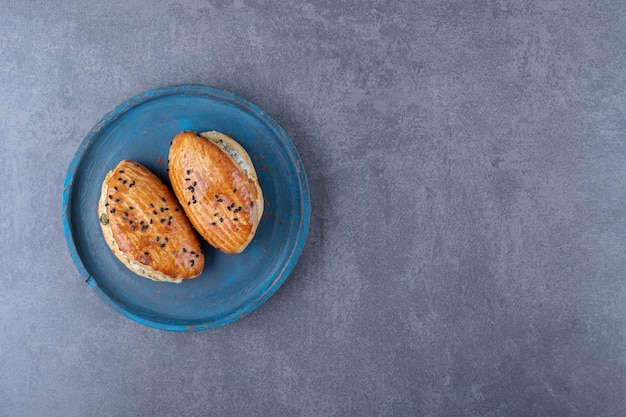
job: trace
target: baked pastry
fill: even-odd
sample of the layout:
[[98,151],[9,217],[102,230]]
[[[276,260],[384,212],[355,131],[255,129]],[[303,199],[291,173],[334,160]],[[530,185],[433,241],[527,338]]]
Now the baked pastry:
[[204,269],[204,257],[201,251],[200,240],[197,236],[174,195],[155,174],[145,167],[133,161],[123,160],[113,170],[108,172],[102,184],[98,213],[101,228],[107,244],[117,258],[128,268],[139,275],[155,281],[180,283],[185,279],[197,277]]
[[263,194],[252,161],[243,147],[227,135],[215,131],[200,133],[186,131],[180,133],[174,138],[170,148],[168,165],[170,181],[174,192],[195,229],[209,244],[225,253],[233,254],[242,252],[254,237],[263,212]]

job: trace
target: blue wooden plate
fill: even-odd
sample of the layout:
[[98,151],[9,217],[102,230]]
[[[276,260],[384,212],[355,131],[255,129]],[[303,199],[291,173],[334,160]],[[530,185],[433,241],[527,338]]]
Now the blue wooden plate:
[[[224,325],[240,318],[262,305],[281,285],[294,267],[303,248],[309,225],[310,213],[309,190],[303,165],[291,141],[280,126],[255,105],[232,93],[201,85],[181,85],[152,90],[137,96],[122,104],[96,124],[83,140],[68,169],[63,192],[63,216],[65,237],[75,264],[83,277],[102,299],[118,311],[134,320],[152,327],[176,331],[196,331]],[[265,210],[255,237],[245,251],[236,255],[223,254],[205,243],[203,249],[206,259],[206,266],[201,276],[181,284],[159,283],[137,276],[116,259],[104,241],[98,221],[97,207],[101,184],[107,172],[123,159],[135,160],[149,168],[168,185],[167,162],[170,142],[176,134],[184,130],[203,131],[216,130],[233,137],[248,151],[255,166],[265,199]]]

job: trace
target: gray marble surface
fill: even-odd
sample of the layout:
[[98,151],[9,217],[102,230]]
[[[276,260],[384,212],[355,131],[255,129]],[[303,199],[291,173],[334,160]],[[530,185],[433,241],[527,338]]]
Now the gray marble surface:
[[[371,1],[355,2],[179,1],[8,1],[0,3],[0,372],[0,416],[620,416],[626,415],[626,6],[623,1]],[[311,187],[312,222],[305,250],[290,278],[266,304],[246,318],[216,330],[181,334],[147,328],[122,316],[103,303],[81,279],[72,262],[62,233],[61,194],[66,169],[84,135],[108,110],[144,90],[181,83],[199,83],[229,90],[255,102],[286,129],[304,161]]]

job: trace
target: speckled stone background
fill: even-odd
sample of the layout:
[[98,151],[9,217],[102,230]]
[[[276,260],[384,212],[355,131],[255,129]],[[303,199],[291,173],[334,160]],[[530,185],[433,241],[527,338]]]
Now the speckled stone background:
[[[626,416],[626,3],[619,1],[371,1],[355,2],[179,1],[1,1],[0,8],[0,416],[616,416]],[[299,150],[310,180],[313,212],[309,238],[297,267],[281,289],[254,314],[218,330],[181,334],[146,328],[109,309],[82,281],[71,260],[62,232],[61,193],[66,169],[84,135],[106,112],[138,93],[164,85],[197,83],[230,90],[256,103],[282,125]]]

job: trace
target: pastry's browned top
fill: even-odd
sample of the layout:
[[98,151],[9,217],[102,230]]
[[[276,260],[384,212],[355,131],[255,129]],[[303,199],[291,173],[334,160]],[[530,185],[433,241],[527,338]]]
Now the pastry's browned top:
[[[103,196],[106,203],[101,204],[100,211],[105,210],[108,226],[112,236],[121,252],[131,260],[170,277],[179,278],[191,278],[200,274],[204,266],[204,257],[201,252],[200,242],[192,227],[175,197],[156,175],[140,164],[126,160],[119,163],[116,168],[108,173],[102,188]],[[110,247],[115,252],[114,244],[106,240]]]
[[263,204],[261,192],[257,182],[249,178],[245,171],[224,151],[212,141],[193,132],[182,132],[175,137],[170,148],[169,161],[169,175],[173,190],[191,222],[202,237],[215,247],[226,253],[239,253],[244,249],[253,237],[259,222],[259,204]]

